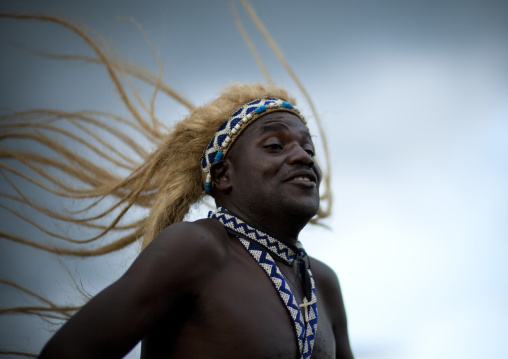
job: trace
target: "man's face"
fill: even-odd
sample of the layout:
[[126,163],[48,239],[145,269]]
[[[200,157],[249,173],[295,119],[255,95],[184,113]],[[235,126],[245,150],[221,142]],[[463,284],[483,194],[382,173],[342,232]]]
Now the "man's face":
[[300,217],[309,219],[317,212],[319,205],[319,186],[321,179],[321,172],[314,160],[314,146],[306,127],[297,116],[288,112],[272,112],[257,120],[246,128],[233,145],[227,156],[230,163],[230,176],[232,185],[230,198],[235,203],[235,207],[244,209],[251,213],[264,213],[258,211],[263,211],[269,214],[280,213],[288,213]]

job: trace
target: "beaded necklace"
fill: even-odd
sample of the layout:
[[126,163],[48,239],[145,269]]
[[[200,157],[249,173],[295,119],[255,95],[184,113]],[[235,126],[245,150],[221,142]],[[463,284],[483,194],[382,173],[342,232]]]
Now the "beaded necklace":
[[[276,289],[292,320],[296,335],[301,359],[307,359],[311,357],[312,351],[317,330],[317,304],[314,280],[310,268],[307,268],[304,259],[306,254],[300,242],[295,247],[287,245],[267,233],[244,222],[244,221],[222,207],[218,207],[216,211],[210,211],[207,217],[219,220],[229,232],[234,234],[269,277]],[[302,304],[298,304],[290,288],[272,256],[272,255],[289,265],[293,264],[296,259],[302,278],[305,296]]]

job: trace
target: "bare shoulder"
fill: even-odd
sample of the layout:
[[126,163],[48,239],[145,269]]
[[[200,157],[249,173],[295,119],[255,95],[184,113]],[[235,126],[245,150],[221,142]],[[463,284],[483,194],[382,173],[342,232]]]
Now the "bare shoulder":
[[311,258],[311,266],[314,279],[317,287],[321,295],[322,300],[331,316],[336,321],[345,321],[345,314],[342,294],[338,278],[335,272],[326,264],[314,258]]
[[183,281],[212,274],[211,269],[220,268],[222,263],[227,259],[228,248],[227,243],[228,235],[222,225],[217,221],[210,219],[204,219],[194,222],[182,222],[171,225],[162,231],[141,253],[128,272],[140,273],[147,271],[159,273],[158,280],[167,275],[174,279],[174,273],[186,273],[179,276]]
[[350,345],[348,332],[347,319],[342,293],[337,275],[329,266],[314,258],[311,258],[311,263],[313,275],[318,293],[318,298],[324,306],[325,311],[331,321],[332,326],[335,339],[336,349],[336,358],[352,359],[353,356]]
[[330,267],[321,261],[311,256],[311,266],[313,274],[314,279],[321,290],[326,292],[326,294],[337,294],[338,290],[340,293],[340,288],[337,275]]
[[223,255],[226,248],[224,239],[227,239],[227,233],[223,227],[218,221],[211,219],[204,219],[193,222],[182,222],[176,223],[168,227],[161,232],[156,237],[145,249],[142,253],[153,254],[157,252],[160,256],[169,252],[176,253],[180,256],[190,254],[203,255],[204,257],[219,258]]

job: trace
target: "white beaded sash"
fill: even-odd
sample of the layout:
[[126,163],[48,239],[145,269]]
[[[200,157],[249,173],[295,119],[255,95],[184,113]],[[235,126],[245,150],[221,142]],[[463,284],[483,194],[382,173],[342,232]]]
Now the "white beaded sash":
[[[290,265],[299,256],[305,256],[305,252],[300,242],[298,242],[297,248],[293,249],[269,234],[246,223],[242,220],[222,207],[218,207],[216,211],[208,213],[208,217],[217,219],[225,226],[227,230],[237,235],[238,239],[269,277],[277,291],[292,320],[296,335],[300,357],[302,359],[310,359],[317,331],[318,312],[315,285],[310,268],[307,269],[310,276],[311,288],[311,298],[310,303],[306,297],[303,304],[299,306],[288,284],[277,265],[272,256],[273,255]],[[305,317],[302,313],[301,307],[305,307]]]

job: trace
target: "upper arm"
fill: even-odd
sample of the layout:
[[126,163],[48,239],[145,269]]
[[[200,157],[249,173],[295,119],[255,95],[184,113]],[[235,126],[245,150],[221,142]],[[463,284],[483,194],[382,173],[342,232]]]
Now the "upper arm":
[[313,272],[315,272],[316,280],[321,289],[323,296],[323,300],[327,312],[332,322],[332,326],[336,347],[336,358],[347,359],[352,359],[353,357],[349,339],[348,331],[347,318],[342,293],[338,279],[334,271],[323,263],[314,259],[312,263]]
[[72,350],[81,357],[106,358],[122,357],[157,323],[158,319],[173,309],[178,300],[187,295],[199,292],[200,285],[219,268],[225,252],[216,236],[198,225],[190,223],[178,223],[169,227],[158,235],[145,249],[121,278],[96,296],[62,327],[43,350],[41,356],[73,358]]

